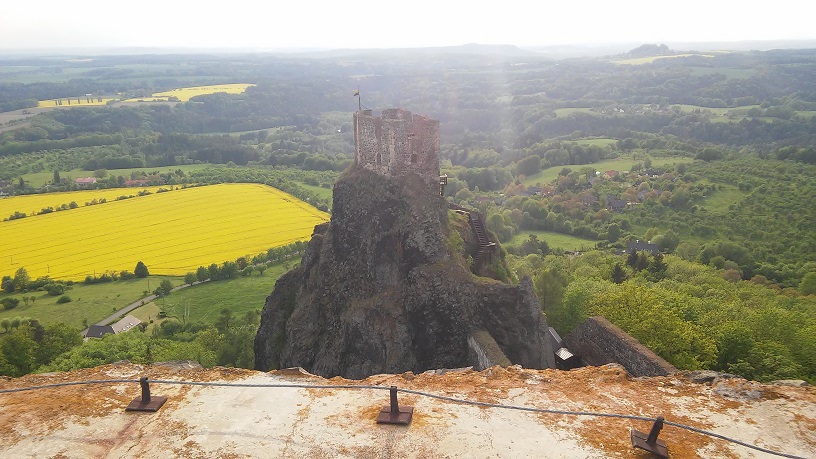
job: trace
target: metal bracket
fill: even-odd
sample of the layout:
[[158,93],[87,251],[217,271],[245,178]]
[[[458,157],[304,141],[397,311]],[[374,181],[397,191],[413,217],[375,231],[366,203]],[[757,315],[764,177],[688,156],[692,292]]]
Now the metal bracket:
[[657,438],[665,420],[662,416],[656,417],[656,419],[648,435],[644,433],[634,429],[631,430],[631,439],[633,446],[647,451],[663,459],[668,459],[669,455],[667,446],[665,442]]
[[413,406],[406,406],[400,407],[397,398],[397,386],[390,386],[390,406],[383,406],[378,416],[377,421],[378,424],[393,424],[406,425],[411,422],[414,408]]
[[151,396],[147,377],[142,377],[140,380],[142,395],[136,398],[126,407],[126,411],[142,411],[155,412],[167,401],[167,397],[159,396]]

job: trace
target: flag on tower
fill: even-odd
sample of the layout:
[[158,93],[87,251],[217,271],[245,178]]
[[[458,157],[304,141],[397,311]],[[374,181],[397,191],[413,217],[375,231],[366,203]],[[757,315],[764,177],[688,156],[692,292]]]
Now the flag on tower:
[[354,96],[359,96],[360,94],[359,88],[358,90],[357,88],[354,92]]

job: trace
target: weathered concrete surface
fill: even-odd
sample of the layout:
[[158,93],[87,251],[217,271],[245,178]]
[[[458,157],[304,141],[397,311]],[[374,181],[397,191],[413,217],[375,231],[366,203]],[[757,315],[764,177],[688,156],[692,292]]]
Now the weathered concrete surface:
[[[185,386],[152,384],[152,394],[170,397],[158,413],[124,412],[125,407],[140,391],[137,383],[119,383],[110,385],[74,386],[0,395],[0,458],[43,458],[264,457],[287,458],[497,458],[536,457],[560,458],[647,457],[631,448],[629,429],[649,430],[649,422],[583,416],[571,417],[465,405],[414,395],[400,394],[400,403],[416,407],[413,422],[408,426],[376,425],[375,420],[381,406],[388,403],[388,392],[368,389],[324,389]],[[117,364],[65,373],[29,376],[0,382],[1,389],[74,381],[147,377],[154,379],[262,384],[363,385],[392,386],[477,401],[563,410],[597,411],[648,416],[663,415],[668,420],[720,433],[749,443],[804,457],[816,457],[816,388],[763,385],[736,378],[719,381],[718,387],[729,386],[733,393],[758,391],[759,397],[737,399],[720,396],[712,385],[694,383],[679,375],[649,378],[631,378],[617,365],[565,371],[493,367],[480,373],[471,370],[394,375],[377,375],[358,382],[336,378],[328,380],[294,370],[266,373],[236,369],[198,369],[180,366]],[[666,425],[659,437],[668,443],[671,458],[716,457],[771,457],[744,447]]]

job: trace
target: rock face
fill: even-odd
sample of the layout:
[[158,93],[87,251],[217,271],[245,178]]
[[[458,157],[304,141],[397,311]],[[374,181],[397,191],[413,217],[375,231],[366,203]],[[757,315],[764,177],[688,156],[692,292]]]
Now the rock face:
[[546,333],[547,325],[528,279],[515,286],[472,275],[459,254],[451,252],[447,205],[434,186],[416,176],[386,177],[358,167],[345,172],[335,185],[332,222],[317,226],[300,265],[281,277],[265,304],[255,344],[256,368],[262,370],[300,366],[318,375],[362,378],[369,375],[477,365],[471,337],[489,334],[509,361],[531,368],[554,367]]

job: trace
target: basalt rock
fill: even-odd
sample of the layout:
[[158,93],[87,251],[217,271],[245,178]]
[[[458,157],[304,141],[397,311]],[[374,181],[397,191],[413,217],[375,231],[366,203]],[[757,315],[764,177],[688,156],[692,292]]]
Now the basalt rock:
[[489,334],[510,362],[531,368],[554,367],[546,333],[548,328],[528,278],[517,286],[473,275],[459,252],[451,237],[447,205],[434,186],[417,176],[385,177],[357,167],[344,173],[335,185],[332,222],[316,226],[300,265],[281,277],[265,304],[255,342],[255,368],[265,370],[298,366],[324,377],[362,378],[373,374],[475,366],[473,337]]

